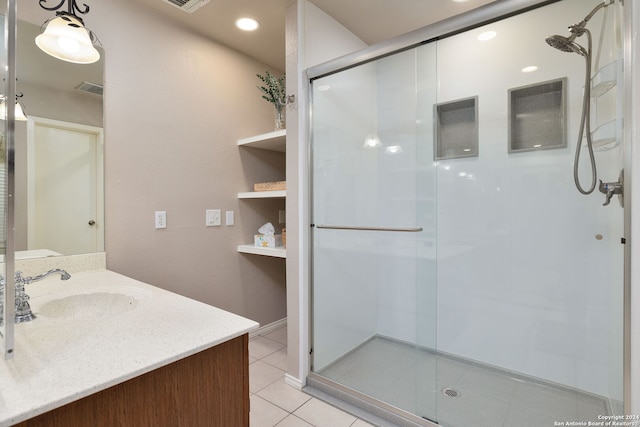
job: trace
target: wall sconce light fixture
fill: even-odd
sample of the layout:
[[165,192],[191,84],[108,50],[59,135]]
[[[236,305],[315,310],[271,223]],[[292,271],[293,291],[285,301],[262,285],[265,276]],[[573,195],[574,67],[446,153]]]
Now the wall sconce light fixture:
[[[100,60],[100,54],[93,45],[96,36],[84,27],[84,21],[75,13],[84,14],[89,13],[89,6],[85,3],[81,9],[75,0],[60,0],[56,6],[49,7],[45,5],[48,0],[39,0],[40,7],[49,11],[56,11],[56,17],[47,21],[42,25],[47,27],[43,33],[36,37],[35,42],[38,47],[46,53],[56,58],[69,62],[81,64],[89,64]],[[67,11],[58,11],[66,1],[68,5]]]
[[[15,120],[20,121],[26,121],[27,119],[22,106],[18,101],[18,97],[19,98],[23,96],[23,94],[19,92],[16,94],[15,109]],[[0,120],[6,120],[7,114],[6,108],[7,104],[7,96],[0,94]]]

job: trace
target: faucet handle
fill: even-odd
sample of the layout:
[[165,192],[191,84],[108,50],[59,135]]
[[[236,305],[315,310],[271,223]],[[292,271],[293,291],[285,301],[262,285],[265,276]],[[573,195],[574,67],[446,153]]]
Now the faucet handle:
[[603,206],[609,205],[611,200],[614,195],[618,195],[621,201],[621,205],[623,205],[622,194],[623,196],[624,176],[624,171],[621,171],[618,181],[614,182],[610,182],[606,183],[599,179],[599,191],[605,195],[605,202]]
[[611,188],[609,183],[605,183],[604,184],[602,180],[598,180],[600,181],[599,187],[599,191],[604,194],[605,194],[605,201],[602,206],[606,206],[609,205],[612,198],[615,193],[615,188]]

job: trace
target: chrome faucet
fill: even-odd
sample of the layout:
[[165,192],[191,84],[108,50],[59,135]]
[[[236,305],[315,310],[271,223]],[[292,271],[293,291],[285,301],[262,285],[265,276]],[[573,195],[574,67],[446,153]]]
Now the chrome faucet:
[[45,273],[33,277],[31,276],[23,277],[22,272],[18,271],[15,274],[15,323],[20,323],[33,320],[35,317],[28,302],[30,298],[25,291],[25,285],[38,281],[52,274],[57,273],[61,274],[61,280],[67,280],[71,277],[69,273],[61,269],[52,269]]

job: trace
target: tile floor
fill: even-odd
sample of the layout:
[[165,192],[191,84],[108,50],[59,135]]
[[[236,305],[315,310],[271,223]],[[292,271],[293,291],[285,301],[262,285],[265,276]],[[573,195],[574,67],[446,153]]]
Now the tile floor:
[[266,334],[250,338],[249,349],[250,408],[250,427],[366,427],[371,425],[351,415],[308,395],[285,383],[284,378],[286,370],[286,359],[287,355],[286,340],[287,329],[284,327]]

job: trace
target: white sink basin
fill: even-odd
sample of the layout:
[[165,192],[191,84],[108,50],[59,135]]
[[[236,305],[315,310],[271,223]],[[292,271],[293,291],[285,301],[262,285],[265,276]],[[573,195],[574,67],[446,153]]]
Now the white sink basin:
[[115,287],[111,289],[107,287],[101,287],[90,292],[73,294],[69,293],[56,293],[32,299],[32,306],[37,322],[39,317],[55,320],[76,320],[100,318],[107,319],[114,316],[134,310],[144,299],[148,298],[150,294],[141,289],[126,287]]

